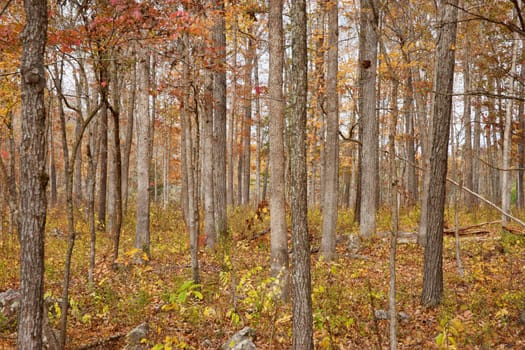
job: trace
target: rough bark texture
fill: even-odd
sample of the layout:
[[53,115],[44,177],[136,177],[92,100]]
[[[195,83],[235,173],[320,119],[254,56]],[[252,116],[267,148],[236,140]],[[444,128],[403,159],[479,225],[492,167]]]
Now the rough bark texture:
[[151,156],[150,153],[151,131],[149,111],[149,58],[146,52],[141,52],[138,57],[137,68],[137,132],[137,198],[136,221],[135,247],[150,255],[150,217],[149,215],[150,201],[149,185]]
[[293,350],[308,350],[313,348],[312,308],[311,289],[310,256],[310,240],[307,221],[307,169],[305,140],[306,136],[307,94],[307,35],[306,30],[307,24],[305,0],[297,0],[293,2],[291,10],[292,40],[291,100],[292,110],[290,121],[290,127],[293,131],[290,138],[291,186],[291,206],[292,228],[293,258]]
[[24,7],[26,18],[26,24],[21,35],[22,44],[21,79],[22,119],[21,127],[22,137],[20,152],[20,278],[21,305],[18,324],[18,349],[25,350],[42,349],[43,300],[44,276],[44,233],[46,218],[46,189],[48,178],[45,170],[46,140],[46,115],[44,101],[44,91],[46,84],[46,77],[44,65],[44,58],[47,28],[47,0],[24,0]]
[[325,163],[323,199],[323,219],[321,249],[322,256],[327,260],[331,260],[335,257],[336,247],[336,231],[338,207],[338,189],[339,151],[339,115],[337,85],[338,61],[338,1],[330,1],[325,6],[328,13],[327,63],[326,86],[326,107],[327,111],[326,122]]
[[271,247],[271,276],[279,278],[283,298],[287,297],[289,290],[289,262],[287,242],[287,235],[285,201],[285,187],[284,170],[285,166],[284,147],[284,109],[283,86],[284,46],[283,27],[283,0],[270,0],[269,27],[269,113],[269,136],[270,148],[269,152],[270,180],[271,189],[269,203],[270,211]]
[[359,100],[358,100],[361,125],[361,139],[362,145],[361,149],[360,188],[361,193],[360,200],[360,236],[370,238],[376,232],[376,221],[375,216],[377,207],[376,194],[378,190],[377,172],[378,164],[378,121],[376,115],[376,83],[377,51],[377,37],[374,28],[378,23],[375,0],[361,0],[359,46]]
[[[103,227],[105,227],[106,217],[106,207],[107,175],[107,168],[108,138],[108,112],[106,103],[105,102],[100,112],[99,133],[99,140],[100,144],[99,149],[99,164],[100,166],[98,192],[99,192],[98,199],[98,203],[97,216],[99,224]],[[101,57],[101,62],[99,65],[100,82],[108,82],[107,62],[103,61],[105,59]],[[106,89],[107,85],[101,87],[101,89]]]
[[421,301],[423,305],[434,306],[440,302],[443,291],[443,274],[442,263],[444,211],[448,152],[448,144],[450,129],[455,53],[454,47],[456,42],[457,12],[458,0],[447,1],[439,1],[439,28],[435,59],[435,67],[433,111],[432,145],[430,159],[430,175],[429,188],[424,189],[429,192],[427,218],[427,243],[425,247],[423,286]]
[[127,102],[127,123],[122,158],[122,199],[124,212],[127,212],[128,204],[129,178],[129,165],[133,135],[135,103],[136,85],[136,63],[132,61],[131,65],[129,94]]
[[215,222],[217,234],[221,237],[227,236],[227,200],[226,181],[227,129],[226,78],[226,69],[225,65],[226,55],[226,39],[225,30],[224,1],[216,0],[215,5],[218,14],[214,23],[212,36],[216,55],[216,70],[213,77],[213,88],[214,110],[213,116],[215,149],[214,156],[214,176],[215,206]]
[[[251,165],[251,135],[252,113],[252,84],[253,86],[252,76],[254,57],[256,53],[256,46],[253,38],[247,37],[248,50],[245,58],[244,87],[245,91],[244,114],[242,133],[242,161],[239,170],[241,170],[241,205],[249,205],[250,201]],[[250,25],[248,32],[252,30]]]

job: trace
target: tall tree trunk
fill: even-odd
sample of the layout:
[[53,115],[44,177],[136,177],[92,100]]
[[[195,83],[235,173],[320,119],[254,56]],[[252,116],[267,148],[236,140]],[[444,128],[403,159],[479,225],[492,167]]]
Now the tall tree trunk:
[[281,289],[281,295],[285,300],[289,294],[289,259],[288,255],[285,198],[285,185],[284,170],[285,166],[284,147],[284,108],[283,85],[284,45],[283,22],[283,0],[270,0],[269,27],[269,112],[269,136],[270,148],[269,153],[270,183],[271,189],[269,202],[270,216],[271,246],[271,270],[272,276],[278,278]]
[[226,85],[226,29],[224,8],[224,1],[216,0],[215,5],[215,9],[219,12],[214,23],[212,36],[215,49],[217,69],[214,73],[213,80],[213,91],[214,109],[213,116],[215,149],[214,156],[214,172],[215,212],[216,229],[218,236],[224,238],[227,234],[227,199],[226,166],[227,144],[227,130],[226,126],[227,122]]
[[378,183],[377,179],[378,157],[378,122],[376,114],[376,94],[377,36],[374,28],[377,27],[378,20],[376,0],[361,0],[359,46],[359,110],[361,121],[361,140],[362,144],[360,178],[361,193],[360,202],[360,236],[370,238],[376,231],[376,216]]
[[[463,174],[464,185],[471,190],[473,187],[473,165],[472,142],[471,104],[471,97],[468,93],[471,88],[470,85],[470,45],[467,39],[464,56],[463,68],[464,98],[463,120],[465,133],[465,144],[463,150],[464,167]],[[474,202],[474,197],[468,194],[464,197],[467,208],[472,209]]]
[[[75,201],[77,205],[81,205],[83,200],[82,181],[82,156],[81,151],[83,150],[79,147],[75,156],[75,160],[74,177],[75,179],[73,191]],[[78,139],[80,135],[82,126],[82,121],[80,118],[76,118],[75,125],[75,139]]]
[[458,9],[457,8],[458,0],[452,0],[448,2],[444,0],[440,0],[438,4],[439,16],[439,29],[435,60],[435,68],[433,110],[432,146],[430,160],[430,171],[431,175],[429,187],[425,190],[429,192],[427,219],[427,243],[425,247],[423,286],[421,301],[423,305],[435,306],[440,302],[443,291],[443,274],[442,261],[443,239],[443,228],[448,150],[448,143],[450,130],[455,54],[455,48]]
[[214,153],[213,144],[213,85],[211,72],[205,72],[206,77],[206,81],[204,89],[202,123],[202,140],[203,144],[202,151],[202,174],[203,186],[204,208],[204,232],[206,239],[206,244],[208,248],[215,249],[216,234],[215,227],[215,211],[214,194],[213,151]]
[[[510,171],[511,165],[512,137],[513,101],[509,98],[506,102],[506,110],[504,127],[503,146],[502,163],[501,192],[502,210],[507,213],[510,213],[511,205],[511,184],[512,172]],[[512,59],[509,82],[508,93],[511,97],[514,93],[514,77],[516,74],[516,64],[518,51],[519,35],[515,32],[512,53]],[[510,220],[506,215],[502,215],[502,225],[504,226],[508,225]]]
[[231,113],[229,133],[228,162],[227,181],[227,205],[232,207],[235,203],[234,180],[234,162],[235,136],[236,112],[237,76],[237,53],[238,49],[237,38],[237,19],[234,14],[232,26],[233,34],[233,48],[232,52],[233,60],[232,65],[234,69],[232,73],[232,90],[231,94],[232,98],[231,105]]
[[88,268],[88,281],[91,287],[94,286],[94,274],[96,250],[96,232],[95,209],[95,195],[96,179],[97,157],[99,144],[97,135],[98,123],[95,123],[90,126],[89,133],[89,138],[87,148],[87,161],[88,165],[87,172],[87,204],[90,239],[89,270]]
[[480,177],[482,169],[480,165],[481,125],[481,100],[479,97],[476,103],[474,111],[473,140],[473,147],[472,151],[473,155],[473,174],[477,174],[473,177],[473,181],[472,188],[475,193],[480,193]]
[[292,39],[292,67],[291,74],[292,90],[290,95],[293,108],[290,120],[290,127],[293,131],[290,138],[291,184],[291,207],[293,254],[293,318],[292,333],[294,350],[308,350],[313,349],[313,339],[310,258],[310,241],[307,220],[307,188],[306,137],[307,95],[308,84],[307,77],[307,30],[306,0],[295,0],[292,5],[291,11]]
[[44,92],[46,85],[46,75],[44,65],[44,61],[47,27],[47,0],[24,0],[24,7],[26,18],[26,23],[21,35],[22,44],[21,73],[22,125],[21,124],[22,140],[20,151],[20,279],[21,303],[18,324],[17,345],[20,350],[41,349],[42,344],[44,269],[44,233],[47,207],[46,192],[48,177],[45,170],[46,142],[46,117],[44,97]]
[[113,177],[114,185],[114,206],[115,210],[114,219],[111,232],[113,239],[113,263],[117,260],[118,256],[122,222],[122,214],[123,210],[122,205],[122,161],[120,141],[120,93],[118,75],[118,65],[114,57],[111,62],[112,66],[112,104],[111,108],[113,124],[112,144],[114,148],[113,151],[114,164],[112,166],[114,169],[114,179]]
[[[524,102],[519,102],[519,108],[518,112],[519,120],[519,134],[518,145],[518,173],[516,182],[517,194],[517,208],[522,210],[525,206],[525,192],[523,187],[524,183],[525,151],[525,118],[522,117],[524,112]],[[522,82],[525,81],[525,64],[522,62],[520,72],[520,79]],[[524,90],[523,85],[519,84],[519,95],[523,97]],[[525,50],[522,47],[522,56]]]
[[[242,165],[240,169],[242,173],[241,178],[241,190],[242,194],[241,199],[241,205],[250,205],[250,191],[251,169],[251,135],[252,113],[252,89],[253,83],[252,78],[252,74],[254,63],[254,58],[256,54],[256,44],[253,38],[247,37],[247,52],[245,57],[244,86],[245,99],[244,106],[244,113],[242,133]],[[247,32],[251,32],[251,25]]]
[[338,207],[338,181],[339,159],[339,110],[338,105],[339,99],[337,91],[338,55],[338,1],[331,1],[326,4],[326,10],[328,14],[327,66],[326,103],[327,114],[326,119],[325,165],[325,169],[323,197],[323,219],[321,249],[321,254],[327,260],[331,260],[335,257],[336,245],[336,231]]
[[254,85],[256,90],[255,101],[255,109],[256,131],[256,173],[254,201],[256,205],[261,201],[261,173],[262,151],[261,152],[262,144],[262,124],[261,113],[260,94],[258,89],[260,89],[259,74],[259,61],[257,55],[255,55],[253,60],[254,68]]
[[[108,156],[108,110],[107,102],[106,100],[100,112],[99,135],[99,140],[100,144],[99,149],[99,158],[98,162],[100,166],[98,190],[99,191],[98,200],[98,222],[101,227],[105,227],[106,221],[107,178]],[[105,83],[107,87],[108,79],[108,62],[106,62],[106,57],[101,57],[99,65],[100,84]]]
[[138,54],[137,71],[137,165],[137,197],[136,220],[135,247],[146,253],[149,258],[150,252],[150,194],[149,189],[151,156],[150,152],[151,134],[151,130],[149,108],[149,80],[150,62],[148,53],[142,48]]
[[406,167],[408,203],[407,204],[412,208],[418,200],[418,182],[415,164],[416,164],[416,153],[415,136],[414,123],[413,108],[414,104],[413,91],[413,82],[411,74],[409,70],[407,80],[407,88],[405,92],[404,106],[405,120],[405,133],[406,141],[405,143],[407,158],[409,162]]
[[127,103],[127,125],[125,135],[125,139],[122,158],[122,193],[123,211],[127,213],[128,203],[129,181],[129,168],[131,149],[133,136],[134,120],[136,85],[136,62],[132,61],[131,65],[129,93]]

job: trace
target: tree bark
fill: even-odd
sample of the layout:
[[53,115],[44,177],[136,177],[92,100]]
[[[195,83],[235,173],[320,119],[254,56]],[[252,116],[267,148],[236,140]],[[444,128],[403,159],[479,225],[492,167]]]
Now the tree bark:
[[135,248],[139,249],[150,256],[150,217],[149,213],[150,207],[150,194],[149,189],[151,156],[150,152],[151,134],[151,130],[149,108],[149,79],[150,63],[148,53],[143,50],[138,53],[137,72],[137,165],[137,198],[136,219]]
[[[504,126],[502,165],[501,197],[503,211],[510,213],[511,205],[511,187],[510,189],[512,173],[510,170],[511,164],[512,138],[513,103],[513,101],[509,99],[510,100],[506,100],[506,110]],[[508,94],[512,96],[514,93],[514,77],[516,74],[516,65],[518,50],[518,43],[519,35],[514,32],[514,38],[512,54],[512,59],[509,82]],[[507,226],[509,222],[508,218],[504,215],[502,215],[502,226]]]
[[[247,37],[247,52],[245,57],[244,86],[244,100],[244,113],[242,133],[242,160],[240,169],[242,173],[241,178],[241,205],[250,205],[251,164],[251,135],[252,113],[252,86],[253,88],[252,73],[254,64],[254,58],[256,54],[256,44],[253,38]],[[252,25],[251,24],[247,32],[251,32]]]
[[423,305],[435,306],[440,302],[443,291],[443,273],[442,262],[443,240],[443,227],[448,151],[448,143],[450,131],[455,54],[457,19],[458,12],[457,8],[458,0],[452,0],[448,2],[442,0],[438,2],[439,16],[439,28],[435,59],[435,68],[433,110],[432,146],[430,158],[430,176],[429,187],[425,190],[429,192],[427,219],[427,243],[425,247],[423,286],[421,301]]
[[[108,160],[107,162],[108,154],[108,109],[105,101],[100,113],[99,134],[99,140],[100,144],[99,149],[99,158],[98,162],[100,166],[98,192],[99,190],[98,201],[98,222],[101,227],[105,227],[106,221],[107,178]],[[107,84],[101,88],[106,88],[108,81],[108,71],[107,62],[105,62],[106,57],[101,57],[99,64],[99,76],[100,74],[99,84]]]
[[122,193],[123,211],[127,213],[128,203],[129,181],[129,168],[131,149],[133,136],[134,120],[136,85],[136,62],[131,62],[130,82],[129,92],[127,103],[127,123],[125,135],[125,140],[123,149],[122,162]]
[[26,18],[26,23],[21,35],[22,44],[21,73],[22,121],[21,129],[22,137],[20,152],[20,280],[21,302],[18,324],[17,345],[20,350],[42,349],[42,344],[44,269],[44,234],[47,208],[46,191],[48,176],[45,171],[46,147],[46,117],[44,97],[44,92],[46,85],[46,75],[44,65],[44,61],[47,27],[47,0],[24,0],[24,7]]
[[281,289],[281,295],[285,300],[289,294],[289,259],[288,255],[285,198],[285,185],[284,170],[285,166],[284,147],[284,107],[283,84],[284,46],[283,23],[283,0],[270,0],[269,9],[270,9],[268,26],[269,26],[269,112],[269,136],[270,148],[269,152],[270,182],[271,187],[269,204],[270,212],[271,248],[271,275],[277,278]]
[[205,72],[206,78],[206,84],[204,88],[203,105],[203,112],[201,120],[202,124],[202,139],[203,143],[202,156],[202,171],[204,206],[204,232],[206,239],[206,243],[207,247],[213,250],[215,249],[216,234],[215,227],[215,214],[214,191],[214,182],[213,155],[214,151],[213,146],[213,85],[211,72]]
[[376,114],[376,96],[377,36],[374,27],[377,27],[378,20],[376,2],[375,0],[361,0],[359,46],[359,110],[361,121],[361,140],[362,144],[360,178],[361,193],[360,200],[360,235],[365,238],[369,238],[375,234],[376,228],[377,193],[378,189],[377,173],[378,165],[378,122]]
[[215,149],[214,156],[215,225],[217,234],[222,238],[226,237],[227,233],[227,185],[226,181],[227,177],[226,170],[227,140],[227,130],[226,126],[227,122],[226,85],[226,30],[224,1],[217,0],[215,3],[215,9],[219,12],[214,23],[212,36],[216,55],[216,70],[213,77],[213,93],[214,107],[213,116]]
[[[473,188],[473,165],[472,142],[471,103],[471,97],[468,93],[471,88],[470,85],[470,49],[468,41],[467,41],[465,49],[463,67],[463,79],[465,96],[464,97],[463,121],[465,133],[465,142],[463,154],[464,164],[463,177],[465,186],[469,188]],[[473,196],[464,196],[466,208],[472,209],[474,202]]]
[[310,240],[307,221],[307,188],[306,137],[307,95],[308,84],[307,77],[307,30],[306,0],[295,0],[292,5],[291,11],[292,39],[292,60],[291,79],[292,87],[290,97],[293,108],[290,120],[290,127],[293,131],[290,138],[291,186],[291,206],[292,228],[293,256],[293,320],[292,331],[293,343],[292,350],[308,350],[313,348],[312,304],[311,293],[310,250]]
[[336,231],[338,207],[339,138],[339,110],[338,106],[339,98],[337,90],[338,58],[338,1],[330,1],[325,4],[328,15],[327,66],[326,81],[326,107],[327,111],[326,124],[325,161],[323,200],[323,219],[321,249],[321,255],[328,261],[332,260],[335,256],[336,248]]

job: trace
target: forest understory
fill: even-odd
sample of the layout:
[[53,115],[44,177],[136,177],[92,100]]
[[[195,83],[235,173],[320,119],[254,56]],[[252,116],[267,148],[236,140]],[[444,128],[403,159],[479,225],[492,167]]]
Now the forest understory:
[[[89,231],[82,212],[78,212],[77,239],[73,257],[67,349],[121,349],[126,341],[124,335],[139,324],[146,323],[151,327],[145,343],[153,349],[218,349],[231,335],[245,326],[256,329],[255,343],[259,349],[289,349],[291,345],[291,304],[277,301],[269,273],[269,213],[265,210],[258,212],[239,208],[229,214],[231,240],[213,253],[203,247],[199,254],[202,282],[195,286],[191,280],[188,238],[184,223],[177,209],[154,207],[152,211],[152,259],[144,265],[135,264],[133,244],[134,224],[132,215],[127,216],[123,229],[122,254],[116,267],[111,264],[112,242],[108,233],[98,231],[95,279],[95,286],[88,285]],[[446,235],[443,260],[445,289],[443,302],[435,310],[419,306],[422,281],[423,249],[410,241],[398,244],[397,265],[397,310],[405,314],[399,323],[398,338],[400,349],[525,349],[525,327],[520,322],[520,313],[525,305],[525,235],[516,227],[513,233],[502,231],[501,224],[495,223],[460,231],[461,253],[465,275],[460,277],[456,264],[454,235]],[[309,226],[312,239],[312,266],[314,337],[316,349],[388,349],[388,320],[375,319],[376,310],[388,310],[388,269],[390,216],[385,209],[378,214],[378,232],[385,232],[385,237],[364,242],[357,253],[348,251],[348,236],[359,232],[350,211],[340,210],[338,224],[338,258],[332,263],[322,262],[315,251],[320,243],[321,214],[318,210],[309,212]],[[53,208],[49,213],[46,227],[45,288],[51,323],[58,322],[64,259],[67,244],[65,214]],[[18,263],[19,245],[16,236],[5,234],[0,239],[0,291],[19,288],[19,268]],[[474,213],[459,213],[461,228],[496,220],[498,213],[477,209]],[[401,213],[400,224],[402,232],[415,232],[417,228],[417,211]],[[0,349],[15,349],[16,333],[0,333]],[[449,231],[453,226],[453,211],[446,214]]]

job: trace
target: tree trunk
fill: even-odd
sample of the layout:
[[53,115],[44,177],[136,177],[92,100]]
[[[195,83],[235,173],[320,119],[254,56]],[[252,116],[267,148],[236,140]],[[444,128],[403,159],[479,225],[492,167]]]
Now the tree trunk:
[[[108,154],[108,114],[106,100],[100,112],[99,135],[99,140],[100,144],[99,149],[99,160],[98,162],[100,166],[98,192],[99,190],[98,201],[98,222],[100,226],[105,228],[106,220],[107,178],[108,160],[107,162]],[[101,57],[101,63],[99,64],[100,84],[108,82],[107,62],[105,62],[106,57]]]
[[[464,167],[463,174],[464,183],[467,188],[473,188],[473,165],[472,142],[471,104],[471,98],[469,94],[470,86],[470,62],[468,61],[470,58],[470,47],[468,40],[467,40],[464,57],[463,68],[464,98],[463,121],[465,133],[465,144],[463,150]],[[474,198],[467,194],[464,198],[465,204],[467,208],[472,209],[474,202]]]
[[47,27],[47,0],[25,0],[24,7],[26,18],[26,23],[20,37],[22,42],[21,75],[22,121],[21,125],[22,139],[20,150],[20,278],[21,303],[18,324],[17,345],[20,350],[41,349],[42,345],[44,271],[44,235],[47,205],[46,196],[46,186],[49,178],[45,171],[46,147],[46,116],[44,98],[44,92],[46,85],[46,75],[44,65],[44,61]]
[[284,170],[285,166],[284,147],[284,108],[283,85],[284,46],[283,23],[283,0],[270,0],[269,27],[269,110],[269,136],[270,148],[269,152],[270,182],[271,187],[269,204],[270,214],[271,246],[271,270],[272,276],[278,278],[281,289],[281,295],[285,300],[289,294],[289,259],[288,255],[285,198],[285,185]]
[[408,197],[407,203],[409,207],[413,207],[418,202],[418,182],[415,164],[416,164],[416,156],[415,135],[413,109],[414,102],[413,95],[413,82],[411,74],[409,70],[407,80],[407,88],[405,94],[404,106],[405,120],[405,134],[406,140],[405,145],[407,158],[409,162],[406,168],[407,193]]
[[222,238],[226,237],[227,233],[227,188],[226,177],[227,133],[226,125],[227,121],[226,86],[226,29],[224,9],[224,1],[215,1],[215,7],[219,12],[213,27],[213,32],[212,36],[215,49],[217,69],[214,73],[213,80],[213,89],[214,111],[213,116],[215,149],[214,156],[214,171],[215,211],[215,221],[217,235]]
[[135,247],[150,256],[150,218],[149,214],[150,206],[150,193],[149,189],[151,156],[150,152],[151,134],[151,130],[149,108],[149,73],[150,63],[148,53],[143,49],[138,53],[137,72],[137,150],[137,197],[136,220]]
[[232,207],[235,203],[234,180],[234,162],[235,136],[236,110],[237,78],[237,53],[238,49],[237,40],[237,19],[234,14],[232,26],[233,34],[233,48],[232,52],[233,60],[232,66],[234,67],[232,74],[232,89],[231,113],[229,133],[228,161],[227,182],[227,190],[226,194],[227,198],[227,205]]
[[359,46],[359,110],[361,121],[361,140],[362,144],[360,178],[361,193],[360,200],[360,235],[365,238],[370,238],[376,231],[376,216],[378,183],[377,179],[378,159],[378,122],[376,114],[376,85],[377,47],[378,42],[374,27],[376,27],[378,22],[376,0],[361,0]]
[[203,107],[203,112],[201,120],[202,124],[202,139],[203,143],[202,156],[202,174],[203,186],[204,208],[204,232],[206,239],[206,243],[207,247],[213,250],[215,249],[216,234],[215,227],[214,181],[213,164],[213,114],[213,86],[211,72],[205,72],[206,78],[206,84],[204,88]]
[[306,143],[307,90],[308,86],[307,75],[307,30],[306,0],[295,0],[292,5],[291,11],[292,41],[292,65],[291,76],[292,90],[290,96],[293,108],[290,119],[290,127],[292,131],[290,139],[291,182],[291,209],[293,253],[293,318],[292,333],[294,350],[308,350],[313,349],[313,339],[310,258],[310,240],[307,221],[307,180]]
[[321,249],[321,253],[324,258],[329,261],[335,257],[336,245],[336,231],[338,208],[338,183],[339,157],[339,110],[338,105],[339,99],[337,91],[338,55],[338,1],[331,1],[325,5],[328,13],[327,68],[326,81],[326,107],[327,111],[326,122],[325,163],[323,202],[323,219]]
[[113,239],[113,262],[116,262],[118,256],[122,222],[122,162],[120,140],[120,93],[118,75],[118,65],[115,58],[112,59],[112,105],[111,109],[113,122],[113,140],[112,144],[114,148],[113,151],[114,164],[112,164],[114,176],[113,180],[114,194],[114,218],[111,232]]
[[[241,205],[250,205],[250,191],[251,169],[251,134],[252,112],[252,74],[254,63],[254,58],[256,54],[256,45],[253,38],[247,37],[247,52],[245,57],[244,86],[245,99],[244,106],[244,113],[242,133],[242,165],[240,169],[242,173],[241,178],[241,190],[242,194],[241,199]],[[248,32],[252,30],[250,25]]]
[[425,189],[429,192],[427,219],[427,243],[425,247],[423,286],[421,301],[423,305],[435,306],[440,302],[443,291],[443,273],[442,262],[444,209],[445,199],[448,150],[448,143],[450,130],[455,54],[455,48],[458,9],[457,8],[458,0],[452,0],[448,2],[441,0],[438,4],[440,22],[435,59],[435,68],[433,110],[432,146],[430,158],[430,176],[429,188]]
[[122,162],[122,193],[123,211],[127,213],[128,203],[129,179],[129,167],[132,141],[133,137],[134,119],[135,100],[136,88],[136,62],[132,62],[131,65],[129,93],[127,103],[127,125],[125,135],[125,141],[123,149]]
[[[506,111],[504,127],[503,145],[502,166],[503,171],[502,173],[501,192],[502,210],[507,213],[510,213],[511,205],[511,184],[512,172],[510,171],[511,165],[512,137],[513,104],[512,100],[508,99],[506,102]],[[509,82],[508,93],[511,97],[514,93],[514,77],[516,74],[516,65],[518,50],[519,35],[515,32],[512,53],[512,61]],[[502,215],[502,226],[507,226],[510,222],[507,216]]]
[[[524,186],[524,182],[525,152],[525,118],[522,117],[524,112],[524,103],[520,101],[519,106],[518,114],[519,118],[518,159],[518,173],[516,182],[517,202],[517,208],[522,210],[525,206],[525,192],[523,186]],[[522,82],[525,81],[525,64],[522,63],[520,71],[520,79]],[[524,90],[523,86],[521,83],[519,86],[519,96],[523,96]],[[522,56],[524,52],[522,47]]]

